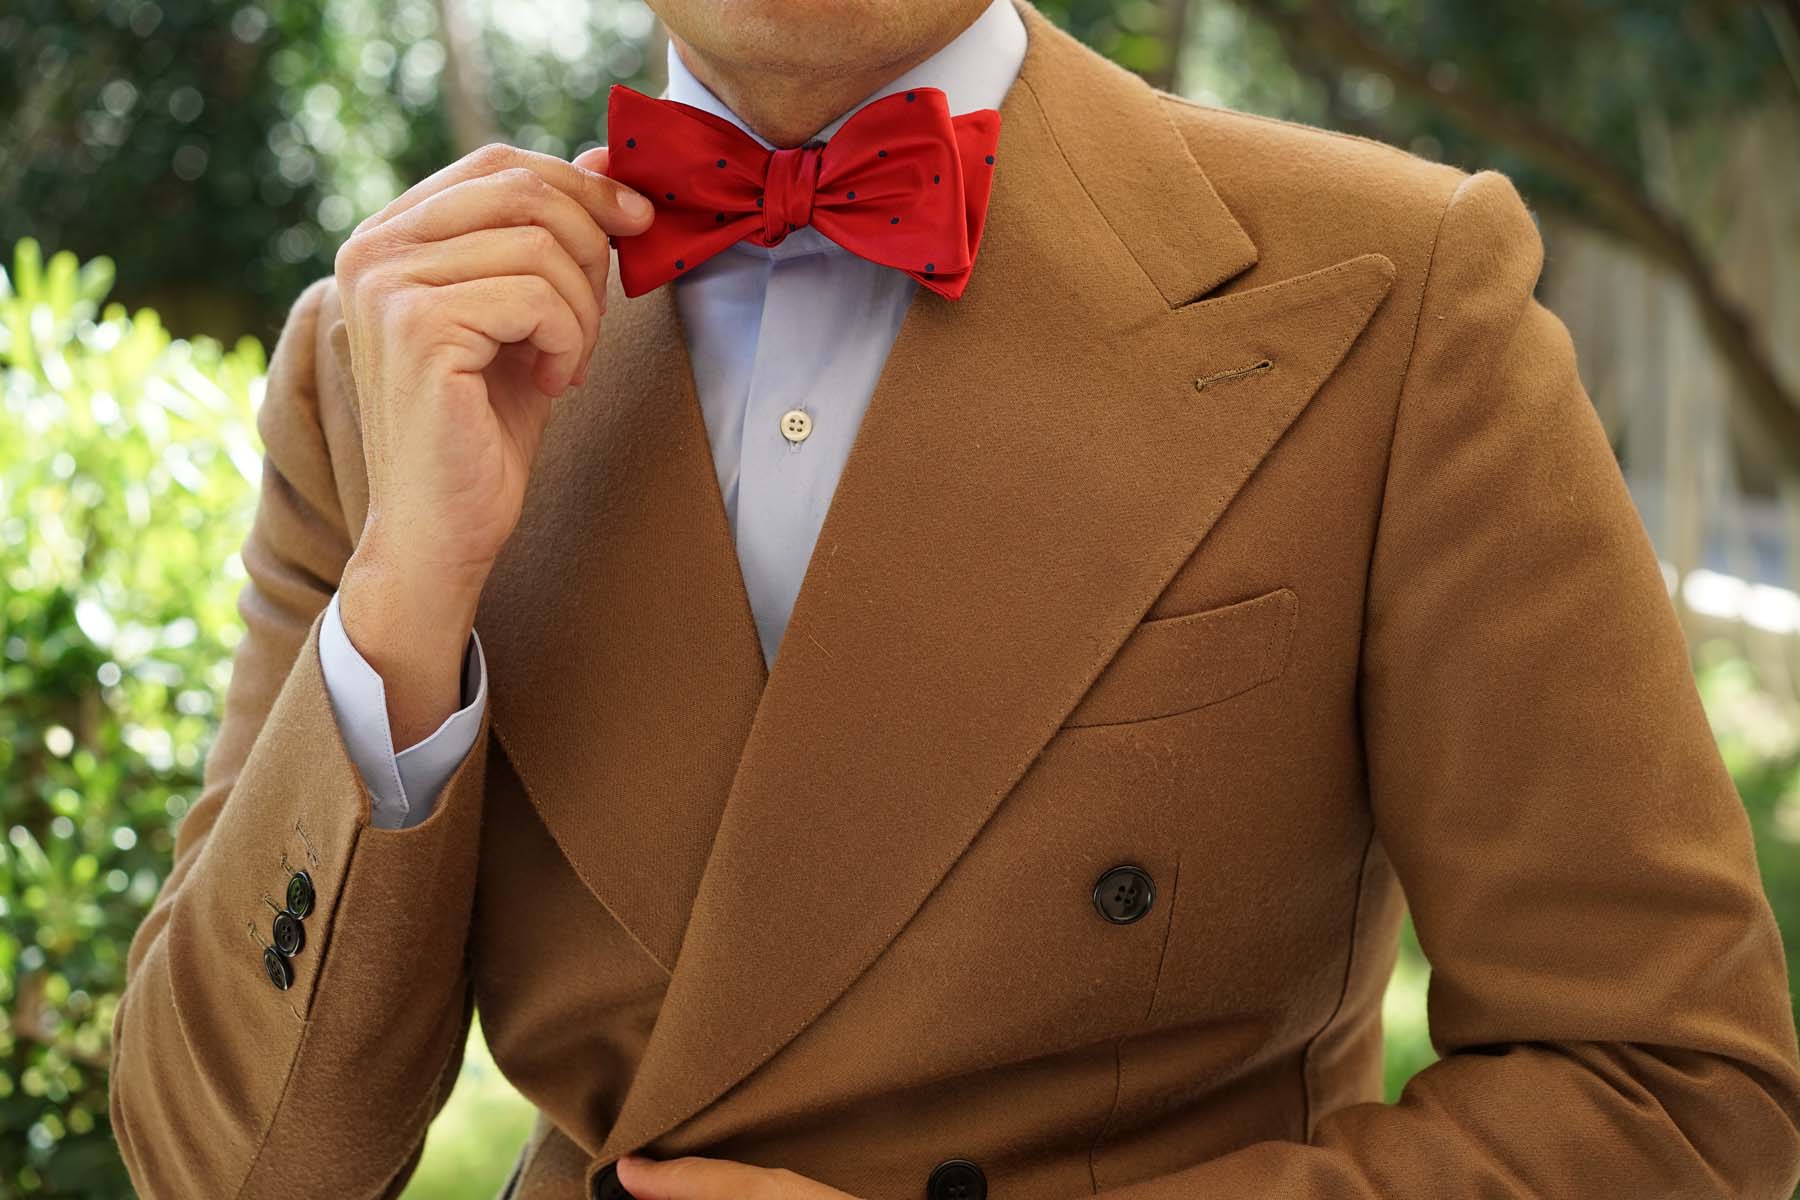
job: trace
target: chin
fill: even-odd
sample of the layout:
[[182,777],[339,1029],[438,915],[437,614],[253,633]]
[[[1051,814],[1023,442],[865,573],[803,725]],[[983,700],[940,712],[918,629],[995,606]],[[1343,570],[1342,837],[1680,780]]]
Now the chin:
[[775,70],[829,73],[852,73],[882,67],[916,44],[930,30],[962,16],[971,19],[986,3],[975,0],[652,0],[650,5],[672,33],[712,58]]

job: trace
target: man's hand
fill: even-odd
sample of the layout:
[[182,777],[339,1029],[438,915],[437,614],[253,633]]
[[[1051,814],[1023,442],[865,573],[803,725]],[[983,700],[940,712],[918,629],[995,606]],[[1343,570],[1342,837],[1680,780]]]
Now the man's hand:
[[690,1156],[658,1161],[628,1154],[617,1160],[618,1181],[638,1200],[855,1200],[843,1192],[783,1168],[764,1168],[727,1160]]
[[648,200],[605,176],[606,148],[587,151],[573,162],[497,143],[482,147],[417,184],[359,225],[335,256],[335,272],[346,321],[369,480],[369,514],[339,589],[345,632],[385,680],[396,749],[415,742],[453,711],[477,599],[498,553],[518,522],[530,468],[554,398],[585,377],[602,317],[611,234],[640,234],[652,221]]

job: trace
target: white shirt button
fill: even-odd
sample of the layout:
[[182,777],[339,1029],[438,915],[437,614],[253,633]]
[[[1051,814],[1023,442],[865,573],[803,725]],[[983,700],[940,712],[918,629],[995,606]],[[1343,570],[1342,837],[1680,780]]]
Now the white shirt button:
[[804,410],[793,409],[783,414],[780,424],[782,434],[789,442],[797,444],[805,440],[811,432],[812,420]]

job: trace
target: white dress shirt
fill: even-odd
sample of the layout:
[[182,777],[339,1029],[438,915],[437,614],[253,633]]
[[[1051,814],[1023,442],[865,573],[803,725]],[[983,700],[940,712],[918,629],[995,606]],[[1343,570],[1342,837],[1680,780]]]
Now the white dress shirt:
[[[673,281],[719,484],[766,663],[773,662],[833,492],[917,283],[908,275],[853,255],[808,225],[792,232],[772,248],[739,241]],[[439,792],[473,744],[486,698],[485,660],[477,636],[465,658],[463,706],[422,742],[394,753],[381,679],[344,634],[334,594],[321,628],[320,651],[327,690],[348,751],[374,797],[373,824],[390,829],[416,825],[428,816]],[[823,128],[814,138],[825,141],[864,104],[912,86],[944,90],[951,113],[999,107],[1023,62],[1027,34],[1011,0],[992,0],[981,16],[937,53],[883,86]],[[771,149],[687,69],[671,43],[665,97],[716,113]],[[799,441],[783,435],[784,420],[798,409],[809,427]]]

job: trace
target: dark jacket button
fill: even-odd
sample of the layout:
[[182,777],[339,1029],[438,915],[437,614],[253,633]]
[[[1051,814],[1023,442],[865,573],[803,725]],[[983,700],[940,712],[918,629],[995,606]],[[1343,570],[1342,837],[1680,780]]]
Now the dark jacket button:
[[1137,866],[1122,865],[1108,871],[1099,878],[1093,893],[1094,903],[1101,915],[1113,923],[1128,924],[1140,919],[1150,910],[1154,897],[1154,885],[1149,875]]
[[276,915],[273,924],[273,939],[275,948],[283,957],[292,957],[300,950],[304,942],[304,936],[301,921],[287,911]]
[[939,1163],[930,1174],[926,1188],[928,1200],[985,1200],[986,1184],[984,1173],[976,1164],[966,1159],[954,1158]]
[[286,893],[286,908],[297,918],[304,919],[312,909],[314,898],[314,890],[307,871],[301,870],[291,875],[288,881]]
[[592,1189],[593,1200],[636,1200],[619,1180],[615,1163],[608,1163],[595,1178]]
[[272,947],[265,947],[263,953],[263,963],[268,980],[279,990],[286,990],[290,987],[292,980],[291,970],[285,958]]

